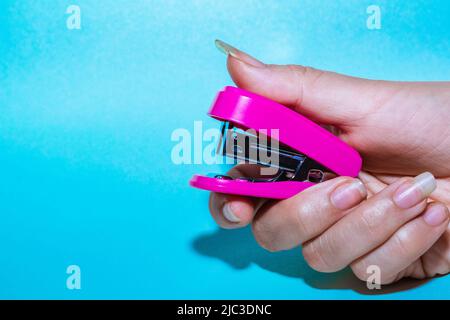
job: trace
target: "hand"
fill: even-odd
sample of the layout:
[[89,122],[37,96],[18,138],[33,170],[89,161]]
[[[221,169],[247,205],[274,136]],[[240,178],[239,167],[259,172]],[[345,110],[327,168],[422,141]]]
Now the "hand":
[[228,69],[232,78],[238,86],[270,98],[283,104],[319,123],[337,127],[338,136],[360,152],[364,160],[364,168],[370,172],[413,175],[428,171],[439,177],[450,177],[450,82],[397,82],[377,81],[355,78],[296,65],[267,65],[234,48],[218,42],[229,54]]
[[[320,184],[286,200],[266,203],[262,200],[218,194],[211,195],[210,208],[213,216],[220,225],[226,228],[242,227],[251,222],[256,240],[264,247],[272,251],[288,249],[302,244],[306,261],[316,270],[326,272],[337,271],[350,264],[358,278],[366,279],[365,266],[372,264],[380,266],[384,283],[389,283],[405,276],[421,278],[450,272],[450,230],[448,226],[448,206],[450,207],[450,146],[449,134],[450,112],[450,83],[415,83],[383,82],[358,79],[298,66],[281,66],[267,65],[223,43],[218,43],[228,55],[228,68],[233,79],[239,86],[273,99],[290,107],[316,121],[337,128],[339,137],[360,151],[364,160],[364,168],[372,173],[361,173],[361,180],[341,177]],[[434,189],[436,181],[429,173],[418,177],[415,186],[411,178],[399,178],[398,175],[416,174],[427,170],[442,178],[437,179],[437,188],[430,197],[436,202],[427,205],[426,199]],[[406,189],[415,200],[406,205],[399,205],[397,195]],[[230,175],[252,175],[245,165],[233,169]]]

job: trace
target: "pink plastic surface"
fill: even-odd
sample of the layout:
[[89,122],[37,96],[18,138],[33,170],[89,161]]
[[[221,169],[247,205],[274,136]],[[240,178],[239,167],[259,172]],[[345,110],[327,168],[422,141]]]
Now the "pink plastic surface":
[[292,181],[272,182],[251,182],[239,180],[226,180],[214,178],[198,175],[194,175],[190,181],[190,185],[202,189],[220,193],[242,195],[262,198],[281,199],[285,199],[295,195],[309,187],[313,186],[315,183],[307,182]]
[[[265,130],[270,137],[273,129],[278,129],[278,140],[323,165],[338,175],[356,177],[361,169],[362,159],[357,151],[323,128],[303,116],[284,106],[262,96],[237,88],[228,86],[219,92],[208,114],[213,117],[222,121],[228,121],[243,129]],[[287,181],[283,182],[253,182],[233,180],[225,180],[195,175],[190,182],[191,186],[217,192],[278,199],[288,198],[315,184],[308,182]]]
[[284,106],[259,95],[238,88],[227,86],[218,94],[208,114],[217,119],[231,122],[243,128],[249,128],[257,130],[264,129],[279,129],[279,141],[308,156],[339,175],[356,177],[361,169],[362,160],[357,151],[352,148],[328,131],[303,116]]

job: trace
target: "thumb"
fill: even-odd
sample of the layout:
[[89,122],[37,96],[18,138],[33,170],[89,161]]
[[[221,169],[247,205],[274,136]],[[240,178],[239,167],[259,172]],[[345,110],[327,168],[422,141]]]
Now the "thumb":
[[342,128],[363,117],[375,107],[375,103],[383,97],[383,88],[389,87],[389,82],[374,81],[351,77],[297,65],[266,65],[247,54],[217,39],[216,46],[223,52],[228,55],[227,67],[233,80],[239,87],[262,95],[290,107],[312,119],[324,124],[331,124]]

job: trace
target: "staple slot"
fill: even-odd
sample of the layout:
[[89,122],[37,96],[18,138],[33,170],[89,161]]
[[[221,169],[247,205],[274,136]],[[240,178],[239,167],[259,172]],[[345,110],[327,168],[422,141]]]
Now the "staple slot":
[[[228,122],[224,122],[221,131],[222,135],[220,139],[217,151],[224,156],[232,158],[236,163],[240,160],[246,163],[259,165],[267,167],[271,167],[279,169],[277,174],[269,178],[253,178],[252,182],[275,181],[284,181],[289,180],[319,182],[323,180],[327,169],[313,160],[287,146],[280,143],[273,143],[269,137],[236,128]],[[277,145],[277,147],[272,146]]]

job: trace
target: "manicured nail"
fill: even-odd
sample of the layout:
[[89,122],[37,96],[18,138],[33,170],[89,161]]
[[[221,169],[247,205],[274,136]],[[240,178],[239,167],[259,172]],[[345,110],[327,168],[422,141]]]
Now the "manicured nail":
[[217,39],[215,42],[216,47],[223,53],[227,55],[229,55],[243,62],[251,65],[256,67],[260,67],[265,66],[262,62],[245,53],[226,43],[222,41]]
[[227,55],[230,55],[236,58],[239,58],[238,54],[238,50],[232,46],[218,39],[216,39],[215,42],[216,47],[223,53]]
[[336,188],[331,194],[330,199],[333,205],[337,208],[343,210],[349,209],[354,206],[361,202],[367,195],[367,191],[363,183],[359,180],[352,181],[354,182],[344,184]]
[[422,201],[426,199],[436,188],[436,181],[433,175],[429,172],[425,172],[417,176],[411,181],[406,182],[399,186],[394,194],[393,199],[397,206],[404,209],[410,208],[418,204]]
[[426,211],[423,217],[426,223],[432,227],[441,225],[444,222],[448,219],[448,208],[443,205],[431,205]]
[[223,208],[223,214],[224,216],[229,222],[236,223],[240,222],[240,219],[234,214],[232,206],[230,203],[226,203]]

